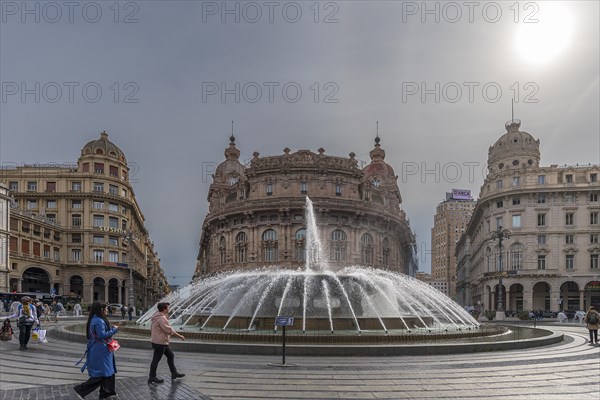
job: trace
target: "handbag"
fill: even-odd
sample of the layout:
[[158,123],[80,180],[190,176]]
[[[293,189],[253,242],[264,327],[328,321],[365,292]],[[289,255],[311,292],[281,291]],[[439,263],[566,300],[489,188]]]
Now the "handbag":
[[121,347],[117,340],[113,339],[109,342],[106,340],[99,340],[97,336],[94,333],[94,337],[95,337],[97,341],[100,341],[106,344],[107,349],[112,353],[115,352]]

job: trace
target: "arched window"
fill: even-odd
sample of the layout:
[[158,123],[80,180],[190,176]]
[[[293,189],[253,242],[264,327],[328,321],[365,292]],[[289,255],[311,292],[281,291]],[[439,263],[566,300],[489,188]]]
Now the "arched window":
[[371,235],[366,233],[361,236],[361,263],[365,265],[373,264],[373,254],[374,248],[373,243],[373,239]]
[[389,241],[387,237],[383,239],[382,254],[382,258],[384,266],[389,266],[390,262],[390,254],[391,250],[389,245]]
[[239,263],[243,263],[247,262],[247,234],[244,232],[239,232],[236,236],[236,262]]
[[226,240],[224,236],[221,236],[220,240],[219,241],[219,249],[220,261],[220,265],[222,265],[226,264]]
[[344,231],[337,229],[331,233],[330,250],[330,262],[344,262],[346,259],[346,243],[347,237]]
[[295,261],[306,261],[306,239],[307,231],[304,227],[296,231],[295,238]]
[[522,268],[523,264],[523,245],[519,243],[514,243],[510,248],[510,261],[511,269],[514,270],[519,270]]
[[263,257],[263,261],[268,262],[274,262],[278,261],[277,247],[278,249],[277,235],[276,231],[272,229],[267,229],[269,230],[264,231],[262,235],[262,243]]

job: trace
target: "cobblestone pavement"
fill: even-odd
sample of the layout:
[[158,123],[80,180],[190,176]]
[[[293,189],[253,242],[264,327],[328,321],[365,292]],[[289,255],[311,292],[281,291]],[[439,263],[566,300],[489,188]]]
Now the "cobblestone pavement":
[[[566,340],[556,345],[525,350],[455,355],[388,357],[287,357],[287,363],[298,363],[297,367],[284,368],[272,367],[267,363],[278,363],[282,358],[273,356],[224,355],[176,352],[176,365],[187,376],[173,385],[168,380],[162,385],[147,385],[146,381],[152,352],[149,345],[148,350],[121,348],[117,355],[117,389],[120,399],[211,399],[215,400],[236,399],[450,399],[514,399],[573,400],[600,399],[600,346],[587,344],[587,331],[583,326],[569,325],[553,325],[552,329],[565,333]],[[30,351],[20,352],[16,341],[0,343],[0,400],[33,399],[68,399],[75,398],[72,386],[88,378],[73,365],[84,351],[84,344],[52,339],[47,345],[30,345]],[[169,377],[165,359],[159,365],[159,376]]]

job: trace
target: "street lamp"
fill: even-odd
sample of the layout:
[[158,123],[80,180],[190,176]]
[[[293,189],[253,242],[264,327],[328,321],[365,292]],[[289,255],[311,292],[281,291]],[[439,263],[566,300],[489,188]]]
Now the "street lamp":
[[124,237],[128,242],[128,258],[127,258],[129,270],[129,302],[128,307],[135,306],[134,290],[133,279],[133,267],[130,259],[130,255],[133,241],[134,237],[133,231],[130,230],[126,232]]
[[503,239],[508,239],[512,233],[511,231],[502,228],[502,226],[498,226],[498,228],[490,233],[492,240],[499,240],[499,280],[497,300],[497,313],[496,317],[498,320],[498,312],[504,311],[503,303],[502,299],[503,295],[502,290],[503,286],[502,282],[503,256],[502,243]]

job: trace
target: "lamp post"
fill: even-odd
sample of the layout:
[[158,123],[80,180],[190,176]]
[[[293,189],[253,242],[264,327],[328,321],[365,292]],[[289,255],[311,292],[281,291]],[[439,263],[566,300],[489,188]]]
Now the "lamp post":
[[133,231],[130,230],[126,232],[124,238],[128,240],[128,254],[127,252],[128,257],[127,262],[128,260],[129,274],[129,302],[128,307],[135,306],[134,290],[133,279],[133,267],[130,258],[131,248],[134,237]]
[[503,229],[501,225],[496,230],[491,232],[491,236],[492,240],[499,240],[499,279],[497,301],[496,315],[496,319],[499,319],[498,314],[504,311],[502,296],[503,298],[503,292],[502,290],[503,286],[502,282],[503,256],[502,243],[503,239],[508,239],[511,233],[508,229]]

